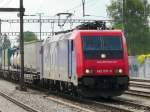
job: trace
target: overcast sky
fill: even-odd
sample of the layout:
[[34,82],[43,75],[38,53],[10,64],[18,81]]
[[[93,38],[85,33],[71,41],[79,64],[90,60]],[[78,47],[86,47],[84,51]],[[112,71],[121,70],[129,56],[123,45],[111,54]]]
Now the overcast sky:
[[[25,14],[29,14],[44,13],[44,17],[42,18],[52,18],[47,16],[53,16],[57,13],[62,12],[67,12],[74,13],[74,18],[81,18],[82,16],[82,4],[81,6],[82,0],[24,0],[24,8],[26,9]],[[88,15],[93,15],[88,17],[88,18],[97,19],[107,19],[106,6],[112,0],[84,0],[86,1],[85,6],[85,14]],[[5,7],[19,7],[19,1],[21,0],[0,0],[0,8]],[[2,23],[2,31],[18,31],[19,25],[15,24]],[[3,19],[10,19],[17,18],[17,14],[15,13],[4,13],[0,12],[0,18]],[[25,31],[29,30],[38,31],[39,31],[39,25],[37,24],[26,24],[25,27]],[[42,29],[45,30],[45,29],[49,29],[49,26],[43,25]],[[36,17],[31,17],[34,18],[38,18],[38,16]],[[28,18],[30,17],[25,17]]]
[[[34,14],[40,12],[44,12],[46,16],[47,15],[52,16],[59,12],[66,12],[68,11],[72,13],[75,13],[76,17],[80,17],[82,13],[82,7],[81,2],[83,0],[24,0],[24,6],[26,9],[26,13],[29,14]],[[106,11],[106,4],[108,4],[110,0],[85,0],[85,10],[86,14],[91,15],[106,17],[107,16]],[[0,7],[19,7],[19,0],[0,0]],[[1,17],[6,18],[5,14],[1,15],[0,16]],[[13,17],[17,16],[15,15],[15,13]]]

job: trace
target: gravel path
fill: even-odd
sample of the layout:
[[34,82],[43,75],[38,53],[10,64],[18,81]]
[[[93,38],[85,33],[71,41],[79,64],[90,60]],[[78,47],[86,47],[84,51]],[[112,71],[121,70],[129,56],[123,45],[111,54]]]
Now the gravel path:
[[4,98],[0,96],[0,112],[27,112],[27,111],[23,109],[11,102]]
[[[19,91],[14,88],[17,86],[17,85],[6,81],[2,79],[0,79],[0,91],[1,91],[20,101],[38,110],[42,112],[79,112],[79,110],[74,109],[57,103],[49,100],[44,97],[47,96],[43,93],[36,91],[28,89],[28,91],[26,92]],[[24,111],[20,111],[18,112],[22,112]],[[6,107],[4,106],[3,106],[4,108]],[[6,112],[8,111],[3,111]],[[12,110],[11,112],[13,112]],[[17,112],[16,110],[15,112]]]

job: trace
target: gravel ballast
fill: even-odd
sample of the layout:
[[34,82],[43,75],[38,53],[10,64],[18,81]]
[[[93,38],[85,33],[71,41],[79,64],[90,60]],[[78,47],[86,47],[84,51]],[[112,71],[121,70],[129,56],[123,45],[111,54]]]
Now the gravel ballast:
[[[15,89],[17,85],[13,83],[6,81],[2,79],[0,79],[0,91],[7,94],[8,95],[16,99],[21,102],[30,106],[42,112],[78,112],[80,111],[73,108],[68,107],[57,103],[47,99],[47,98],[44,97],[47,95],[41,92],[29,89],[28,90],[27,92],[23,92]],[[22,112],[24,111],[19,111]],[[10,112],[12,112],[11,110]]]
[[0,112],[27,112],[27,111],[18,106],[4,98],[0,96]]

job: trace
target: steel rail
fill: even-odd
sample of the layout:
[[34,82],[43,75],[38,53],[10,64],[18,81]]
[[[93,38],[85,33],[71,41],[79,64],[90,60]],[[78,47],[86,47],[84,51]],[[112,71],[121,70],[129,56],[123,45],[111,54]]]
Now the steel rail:
[[[142,110],[140,111],[145,110],[149,110],[150,112],[150,106],[145,105],[141,104],[139,104],[135,102],[125,99],[121,99],[117,98],[119,99],[113,99],[115,104],[108,103],[104,103],[105,106],[106,105],[108,108],[110,105],[110,108],[114,109],[112,110],[116,109],[118,111],[123,112],[121,111],[126,112],[134,112],[138,110]],[[101,104],[99,105],[104,104],[100,102],[99,102],[94,102],[92,103]]]
[[[113,100],[116,102],[111,102],[113,101],[110,102],[106,101],[108,102],[98,101],[93,101],[85,99],[77,98],[78,97],[72,98],[71,96],[71,99],[69,95],[69,98],[67,95],[67,98],[65,96],[65,99],[70,99],[69,100],[74,102],[74,103],[78,102],[77,103],[87,104],[89,107],[93,108],[93,104],[95,108],[100,109],[104,109],[111,110],[117,112],[133,112],[138,109],[145,109],[150,110],[150,107],[148,106],[147,106],[133,102],[123,100],[121,101],[117,100]],[[65,101],[57,101],[57,99],[59,95],[54,94],[54,95],[53,97],[47,96],[47,98],[55,102],[57,102],[61,104],[65,105],[75,108],[77,108],[78,110],[82,110],[88,112],[92,112],[93,110],[81,107],[81,105],[77,106],[76,104],[70,105],[72,103],[65,103]],[[37,111],[29,111],[32,112],[39,112]],[[56,96],[57,96],[56,99],[54,96]],[[128,92],[129,94],[128,90],[126,93]],[[148,96],[149,97],[150,99],[150,96]],[[146,91],[145,93],[147,93]],[[1,92],[0,94],[1,96]],[[129,108],[128,106],[129,104]],[[120,105],[122,106],[119,106]]]
[[[136,79],[131,79],[130,82],[130,87],[137,87],[143,89],[147,89],[148,90],[149,89],[150,91],[150,80]],[[146,91],[141,90],[143,91],[130,89],[124,93],[127,94],[134,95],[142,97],[150,98],[150,92]]]
[[0,96],[1,96],[8,100],[12,102],[18,106],[29,112],[40,112],[40,111],[33,108],[19,101],[17,101],[17,100],[2,92],[0,92]]
[[130,82],[130,87],[138,87],[146,89],[150,89],[150,84],[148,85],[143,84],[135,83]]
[[[130,110],[129,110],[125,108],[123,108],[116,106],[105,103],[97,102],[99,103],[86,101],[87,104],[88,102],[92,104],[91,105],[95,105],[95,107],[91,107],[90,104],[89,105],[90,108],[99,108],[96,110],[101,109],[110,110],[108,111],[112,110],[116,112],[135,112]],[[89,112],[95,112],[94,109],[93,110],[85,108],[85,107],[80,106],[76,104],[72,104],[69,102],[70,103],[67,102],[58,100],[52,97],[48,97],[49,100],[62,104],[70,107],[75,108],[82,111]]]
[[145,82],[150,83],[150,78],[149,80],[143,79],[139,79],[131,78],[130,81],[141,82]]
[[[66,99],[74,103],[80,103],[84,104],[89,105],[89,107],[93,108],[93,107],[102,109],[111,110],[117,112],[134,112],[138,110],[142,110],[140,111],[146,110],[150,111],[150,107],[149,105],[145,105],[132,100],[130,100],[123,98],[116,97],[112,99],[105,99],[104,102],[102,98],[102,101],[100,97],[100,100],[94,100],[81,98],[68,96],[67,95],[63,96],[65,95],[61,95],[59,94],[60,97],[64,99]],[[57,103],[58,95],[52,93],[52,95],[55,95],[51,97],[53,98],[50,97],[52,96],[48,96],[48,99],[55,99]],[[55,97],[56,95],[56,99]],[[62,103],[61,101],[60,103]],[[69,106],[68,104],[67,106]],[[64,103],[64,100],[63,101]]]
[[115,104],[114,106],[113,104],[106,102],[108,103],[100,102],[93,101],[90,103],[92,103],[100,107],[107,108],[108,109],[113,111],[111,112],[135,112],[135,110],[132,110],[127,108],[123,106],[119,106]]
[[125,94],[133,95],[137,96],[142,97],[150,98],[150,92],[141,91],[137,90],[131,90],[131,89],[127,91],[126,90]]
[[[88,112],[96,109],[97,110],[103,109],[114,112],[133,112],[136,110],[132,110],[122,106],[123,107],[119,107],[116,103],[116,105],[111,104],[113,103],[108,102],[94,101],[95,100],[86,99],[75,97],[65,95],[61,95],[57,96],[57,95],[52,93],[52,96],[47,96],[47,99],[51,100],[58,103],[63,104],[67,106],[69,106],[73,108],[76,108],[80,110]],[[86,107],[82,107],[81,105],[88,105],[89,108],[93,110],[91,110],[87,109]],[[61,102],[60,100],[61,98]],[[68,101],[65,101],[66,100]],[[78,103],[80,104],[77,104]]]

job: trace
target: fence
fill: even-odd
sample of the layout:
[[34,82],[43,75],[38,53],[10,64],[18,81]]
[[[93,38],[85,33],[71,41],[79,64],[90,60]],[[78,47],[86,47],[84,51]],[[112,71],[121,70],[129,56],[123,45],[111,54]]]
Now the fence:
[[138,62],[135,56],[129,56],[129,73],[131,78],[147,79],[150,79],[150,58],[146,58],[143,64],[138,63]]

